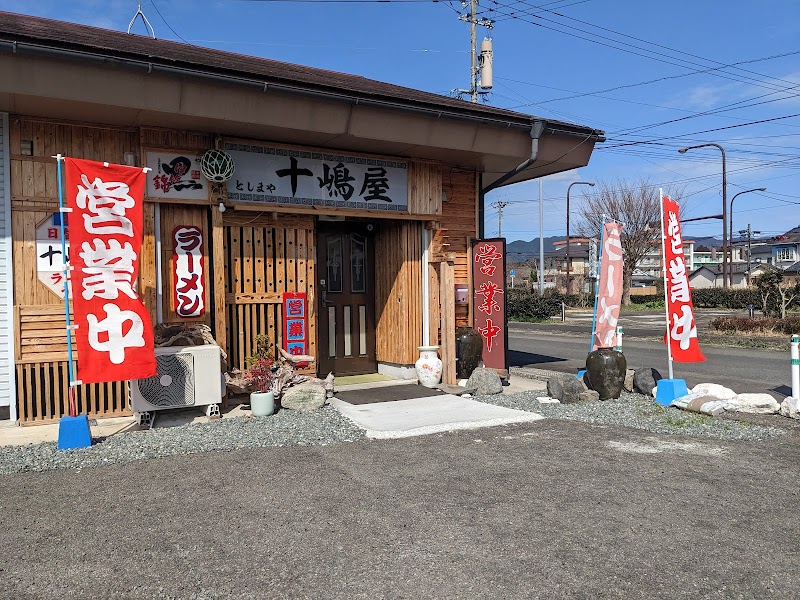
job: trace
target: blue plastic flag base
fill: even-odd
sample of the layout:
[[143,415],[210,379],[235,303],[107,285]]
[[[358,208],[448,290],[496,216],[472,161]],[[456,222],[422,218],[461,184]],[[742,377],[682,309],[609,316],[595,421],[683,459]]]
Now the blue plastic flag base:
[[657,382],[657,388],[655,400],[659,404],[663,406],[669,406],[677,398],[687,395],[688,391],[685,380],[681,379],[662,379]]
[[581,369],[577,372],[576,379],[581,380],[583,380],[583,378],[586,372],[586,369]]
[[57,450],[62,450],[78,448],[91,447],[92,441],[87,415],[81,415],[74,417],[67,416],[60,418]]

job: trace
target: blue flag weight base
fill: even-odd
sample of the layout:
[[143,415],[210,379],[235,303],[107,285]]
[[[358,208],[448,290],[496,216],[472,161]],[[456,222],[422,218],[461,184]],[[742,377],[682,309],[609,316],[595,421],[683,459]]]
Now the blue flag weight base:
[[659,404],[663,406],[669,406],[677,398],[687,395],[688,391],[685,380],[681,379],[662,379],[657,382],[657,388],[655,400]]
[[63,450],[88,447],[92,445],[91,435],[87,415],[81,415],[74,417],[65,416],[61,418],[59,424],[58,444],[57,446],[58,450]]

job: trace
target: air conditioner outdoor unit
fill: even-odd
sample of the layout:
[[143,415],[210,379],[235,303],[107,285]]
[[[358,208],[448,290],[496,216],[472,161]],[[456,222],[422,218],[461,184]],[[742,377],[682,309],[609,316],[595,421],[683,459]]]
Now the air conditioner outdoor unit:
[[219,414],[218,406],[223,395],[220,365],[220,347],[213,345],[156,348],[157,375],[149,378],[130,381],[131,410],[139,415],[167,409],[206,406],[208,415]]

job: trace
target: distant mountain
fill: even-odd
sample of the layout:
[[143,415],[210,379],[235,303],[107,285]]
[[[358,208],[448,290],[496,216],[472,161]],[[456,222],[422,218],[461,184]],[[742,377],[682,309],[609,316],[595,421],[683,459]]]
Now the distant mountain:
[[[529,241],[516,240],[507,244],[507,257],[508,262],[522,262],[526,260],[539,257],[539,237]],[[695,248],[702,246],[721,248],[721,238],[710,236],[685,238],[695,241]],[[565,240],[565,236],[551,236],[544,238],[544,250],[545,254],[554,251],[554,242]],[[738,242],[738,236],[733,239]]]

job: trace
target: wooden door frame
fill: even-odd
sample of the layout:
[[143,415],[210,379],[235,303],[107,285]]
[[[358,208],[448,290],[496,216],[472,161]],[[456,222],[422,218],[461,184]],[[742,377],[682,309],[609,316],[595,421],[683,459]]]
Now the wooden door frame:
[[[367,240],[367,273],[368,293],[371,297],[371,301],[368,305],[367,320],[372,326],[367,331],[367,344],[371,346],[372,366],[372,372],[377,372],[377,309],[376,305],[377,301],[375,271],[375,236],[374,225],[371,220],[354,219],[345,221],[322,221],[318,220],[316,224],[315,239],[318,257],[324,252],[327,259],[327,249],[322,247],[322,236],[329,234],[348,234],[355,233],[363,235]],[[323,290],[319,282],[320,278],[324,275],[327,280],[327,265],[320,261],[316,270],[316,279],[314,283],[318,291],[315,305],[318,322],[316,343],[319,355],[317,362],[318,376],[325,376],[322,367],[324,360],[321,354],[328,351],[328,328],[321,325],[325,307],[323,303]]]

